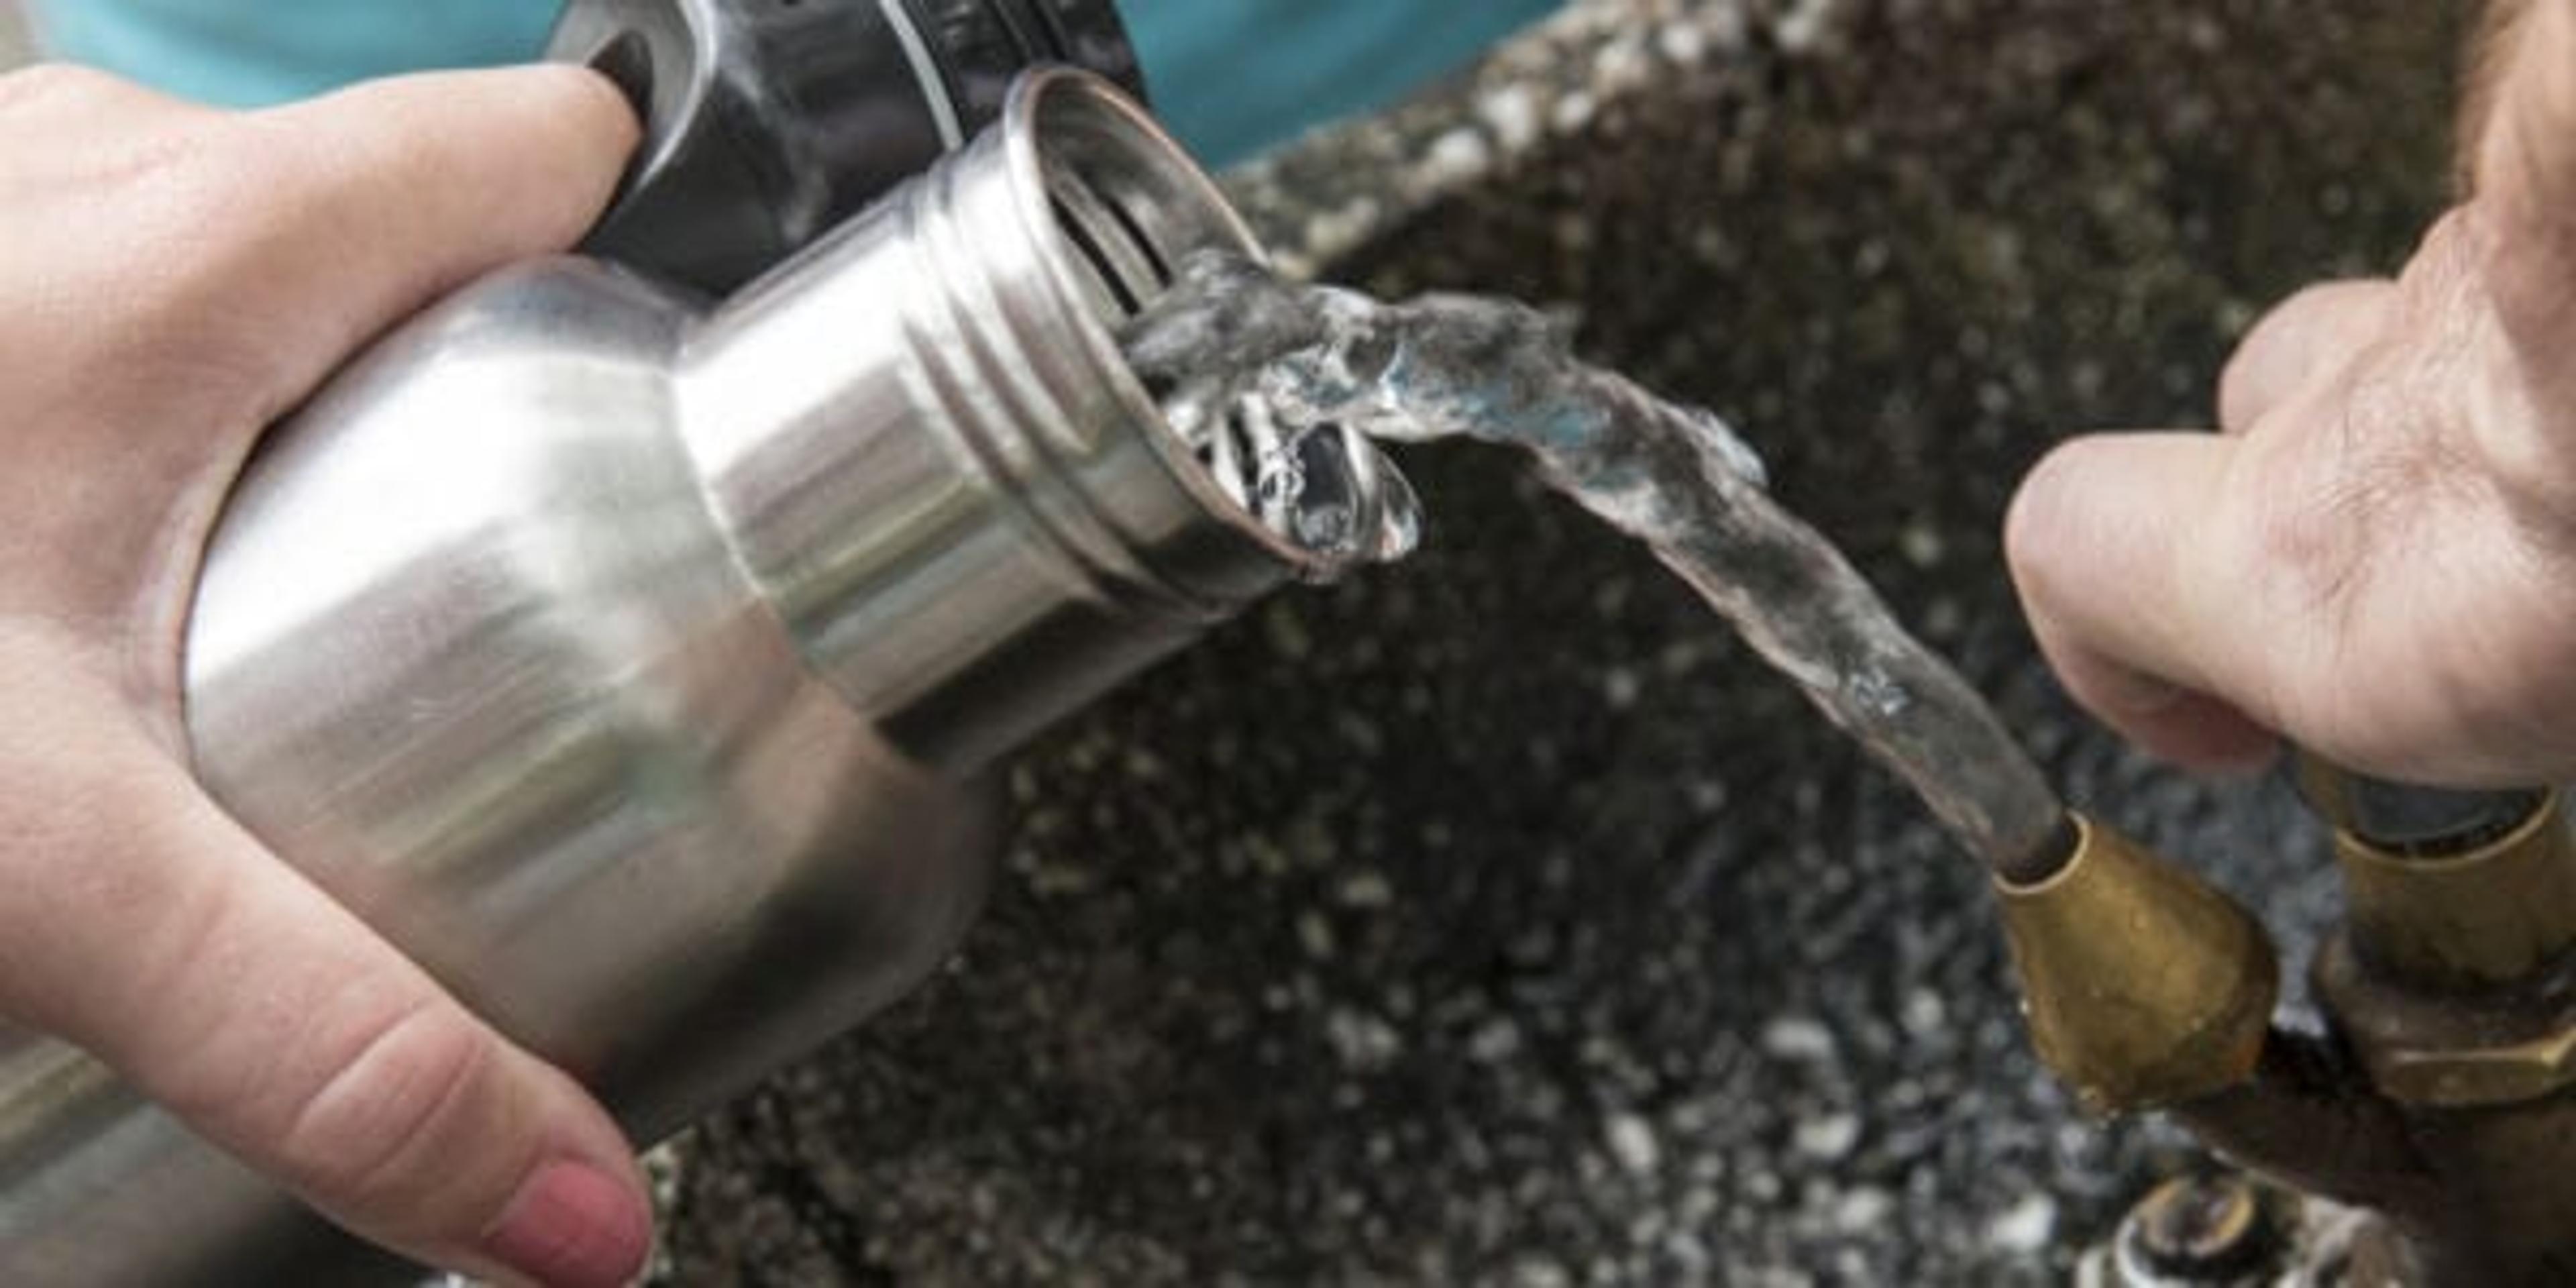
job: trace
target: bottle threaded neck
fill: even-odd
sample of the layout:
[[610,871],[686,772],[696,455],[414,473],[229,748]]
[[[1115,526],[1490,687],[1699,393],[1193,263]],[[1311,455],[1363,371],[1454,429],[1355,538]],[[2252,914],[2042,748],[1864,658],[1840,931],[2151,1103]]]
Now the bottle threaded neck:
[[1027,73],[992,131],[718,312],[695,341],[680,389],[693,449],[740,558],[787,624],[810,665],[908,751],[944,769],[978,766],[1273,588],[1309,573],[1318,557],[1277,537],[1223,490],[1128,366],[1117,337],[1125,320],[1170,285],[1173,267],[1199,249],[1258,255],[1250,235],[1201,170],[1108,82],[1067,68]]

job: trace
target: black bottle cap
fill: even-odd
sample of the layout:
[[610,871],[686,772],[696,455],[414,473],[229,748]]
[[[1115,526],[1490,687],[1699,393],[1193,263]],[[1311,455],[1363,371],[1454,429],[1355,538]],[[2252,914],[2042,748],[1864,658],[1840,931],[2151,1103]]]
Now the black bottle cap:
[[617,200],[583,246],[589,253],[721,296],[791,256],[950,149],[972,139],[998,116],[1013,77],[1031,64],[1068,62],[1106,76],[1142,98],[1141,74],[1112,0],[573,0],[556,28],[550,57],[597,67],[624,88],[646,121],[646,140]]

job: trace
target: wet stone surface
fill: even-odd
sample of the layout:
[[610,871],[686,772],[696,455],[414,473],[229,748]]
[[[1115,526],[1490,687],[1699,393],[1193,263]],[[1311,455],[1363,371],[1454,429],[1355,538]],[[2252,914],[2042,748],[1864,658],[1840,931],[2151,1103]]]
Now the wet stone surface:
[[[2169,1129],[2086,1124],[2030,1059],[1980,879],[1914,806],[1638,552],[1542,492],[1508,455],[1462,446],[1409,454],[1431,521],[1420,556],[1327,593],[1287,593],[1047,739],[1010,774],[1018,821],[991,910],[958,964],[919,996],[697,1131],[673,1186],[672,1280],[693,1284],[1415,1282],[1736,1284],[2053,1282],[2150,1181],[2191,1157]],[[2144,764],[2074,717],[2039,666],[2012,609],[1994,536],[2012,483],[2054,437],[2086,426],[2204,424],[2219,362],[2264,302],[2315,276],[2391,267],[2440,199],[2455,15],[2419,0],[2205,0],[2141,7],[2061,0],[1919,0],[1743,6],[1589,3],[1476,81],[1244,182],[1280,239],[1336,277],[1387,293],[1446,286],[1517,293],[1577,318],[1584,352],[1724,413],[1770,458],[1780,496],[1843,544],[1907,619],[1993,699],[2073,799],[2253,893],[2297,962],[2334,898],[2319,839],[2270,785],[2202,786]],[[1293,181],[1297,165],[1341,174],[1340,189]]]

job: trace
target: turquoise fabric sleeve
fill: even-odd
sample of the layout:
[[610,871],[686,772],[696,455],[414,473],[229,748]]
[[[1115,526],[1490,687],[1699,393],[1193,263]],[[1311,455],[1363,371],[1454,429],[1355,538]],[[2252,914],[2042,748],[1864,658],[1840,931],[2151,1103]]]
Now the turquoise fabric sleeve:
[[[1224,165],[1327,119],[1383,105],[1428,78],[1452,69],[1507,32],[1557,7],[1561,0],[1122,0],[1121,6],[1161,115],[1204,160]],[[202,101],[247,107],[304,97],[359,79],[422,68],[488,65],[526,60],[540,50],[558,5],[546,0],[34,0],[38,30],[54,51]]]
[[232,106],[257,106],[306,97],[361,79],[420,69],[487,65],[525,60],[541,50],[559,7],[553,0],[38,0],[32,5],[38,35],[51,51],[199,101]]
[[1120,5],[1160,115],[1200,158],[1218,166],[1239,160],[1317,124],[1389,104],[1432,77],[1460,68],[1497,40],[1559,7],[1561,0],[1122,0]]

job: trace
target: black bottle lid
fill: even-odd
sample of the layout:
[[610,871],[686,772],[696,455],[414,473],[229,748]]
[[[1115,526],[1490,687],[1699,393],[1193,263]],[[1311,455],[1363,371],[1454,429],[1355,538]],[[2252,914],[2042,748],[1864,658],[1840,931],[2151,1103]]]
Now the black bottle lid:
[[616,202],[583,246],[589,253],[721,296],[778,264],[947,151],[974,138],[997,117],[1016,73],[1038,63],[1087,67],[1142,98],[1141,74],[1112,0],[572,0],[557,27],[549,56],[596,67],[622,85],[646,121],[646,140]]

